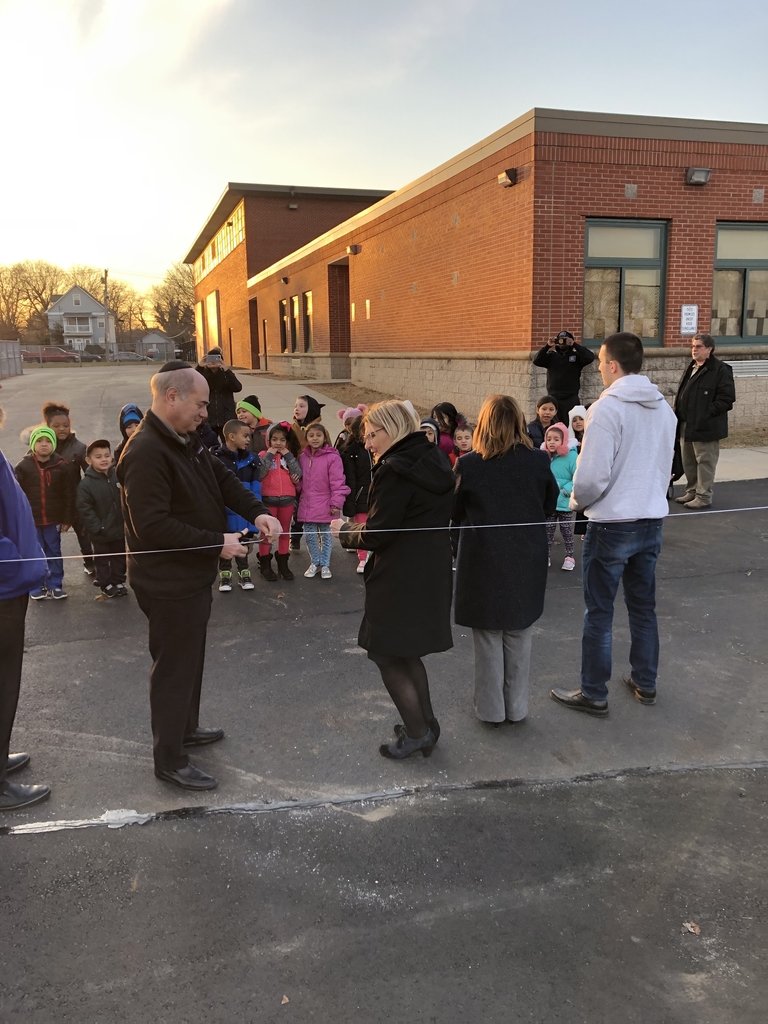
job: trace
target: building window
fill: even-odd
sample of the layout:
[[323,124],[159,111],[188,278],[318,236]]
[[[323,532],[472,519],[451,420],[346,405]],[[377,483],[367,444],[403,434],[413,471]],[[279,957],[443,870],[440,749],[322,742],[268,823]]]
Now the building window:
[[73,305],[76,306],[80,306],[81,304],[81,298],[78,296],[74,296],[73,299]]
[[304,352],[311,352],[313,348],[313,296],[311,291],[303,293],[302,297],[303,313],[304,341]]
[[280,344],[280,352],[286,352],[288,347],[288,301],[285,299],[279,301]]
[[371,315],[371,303],[370,299],[366,299],[365,302],[366,319],[370,321]]
[[713,336],[738,340],[765,339],[768,335],[768,224],[718,224],[713,284],[710,332]]
[[245,236],[244,227],[244,204],[241,202],[222,227],[218,231],[207,247],[193,264],[193,273],[196,284],[242,242]]
[[351,312],[351,321],[355,322],[356,318],[356,305],[353,301],[350,308]]
[[291,296],[290,338],[291,336],[291,351],[296,353],[298,345],[299,319],[299,295]]
[[662,222],[636,221],[595,221],[587,221],[586,241],[583,328],[584,344],[597,344],[608,335],[621,331],[636,333],[646,344],[662,344],[664,265],[666,249],[666,225]]
[[98,327],[103,329],[105,325],[105,324],[104,320],[99,320],[98,323]]
[[65,316],[65,323],[68,333],[76,332],[81,333],[90,333],[90,318],[86,316]]

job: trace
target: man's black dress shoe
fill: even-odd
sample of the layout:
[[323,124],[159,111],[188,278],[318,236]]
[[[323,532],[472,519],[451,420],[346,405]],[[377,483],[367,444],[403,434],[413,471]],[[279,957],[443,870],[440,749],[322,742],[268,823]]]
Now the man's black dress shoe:
[[51,795],[50,787],[43,785],[23,785],[6,782],[0,789],[0,811],[8,811],[18,809],[44,801]]
[[633,693],[637,700],[644,705],[654,705],[656,702],[656,689],[650,690],[639,687],[631,677],[623,677],[623,681]]
[[6,769],[6,775],[24,768],[30,761],[30,755],[27,753],[20,753],[16,754],[9,754],[7,758]]
[[195,733],[184,737],[183,745],[200,746],[216,742],[224,738],[224,731],[220,728],[207,729],[198,727]]
[[599,717],[604,717],[608,715],[608,706],[607,701],[594,701],[586,697],[579,688],[573,691],[556,688],[551,690],[550,695],[553,700],[566,707]]
[[201,770],[190,763],[186,767],[177,769],[160,769],[155,767],[155,772],[156,777],[185,789],[194,790],[209,790],[215,788],[218,784],[217,779]]

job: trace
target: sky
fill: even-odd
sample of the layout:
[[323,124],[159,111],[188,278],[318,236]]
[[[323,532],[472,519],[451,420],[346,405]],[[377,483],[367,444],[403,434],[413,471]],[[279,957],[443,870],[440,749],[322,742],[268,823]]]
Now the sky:
[[533,106],[768,123],[768,77],[756,41],[768,37],[768,4],[763,0],[742,0],[729,15],[721,0],[646,0],[641,4],[613,0],[311,0],[0,0],[3,152],[0,156],[0,265],[37,257],[66,266],[81,263],[110,268],[110,273],[145,288],[188,251],[228,181],[397,189],[518,117]]

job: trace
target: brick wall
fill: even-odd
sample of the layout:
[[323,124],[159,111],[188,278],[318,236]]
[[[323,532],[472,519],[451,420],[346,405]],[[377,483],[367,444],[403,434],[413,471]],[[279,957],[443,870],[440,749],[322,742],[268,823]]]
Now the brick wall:
[[[220,300],[221,345],[225,360],[233,365],[251,367],[251,338],[246,269],[246,244],[241,243],[195,286],[195,301],[203,300],[218,288]],[[230,353],[229,333],[231,328],[232,334],[232,352]],[[207,347],[213,347],[210,340]]]

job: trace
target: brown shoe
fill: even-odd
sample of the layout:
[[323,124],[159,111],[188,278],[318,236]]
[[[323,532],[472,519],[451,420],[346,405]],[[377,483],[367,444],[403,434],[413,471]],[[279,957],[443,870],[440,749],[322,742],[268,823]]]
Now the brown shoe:
[[686,503],[685,507],[696,510],[697,509],[705,509],[710,507],[711,503],[707,502],[703,500],[697,496],[692,500]]
[[691,493],[686,493],[678,497],[674,498],[674,502],[681,504],[686,504],[690,501],[694,499],[695,494]]

